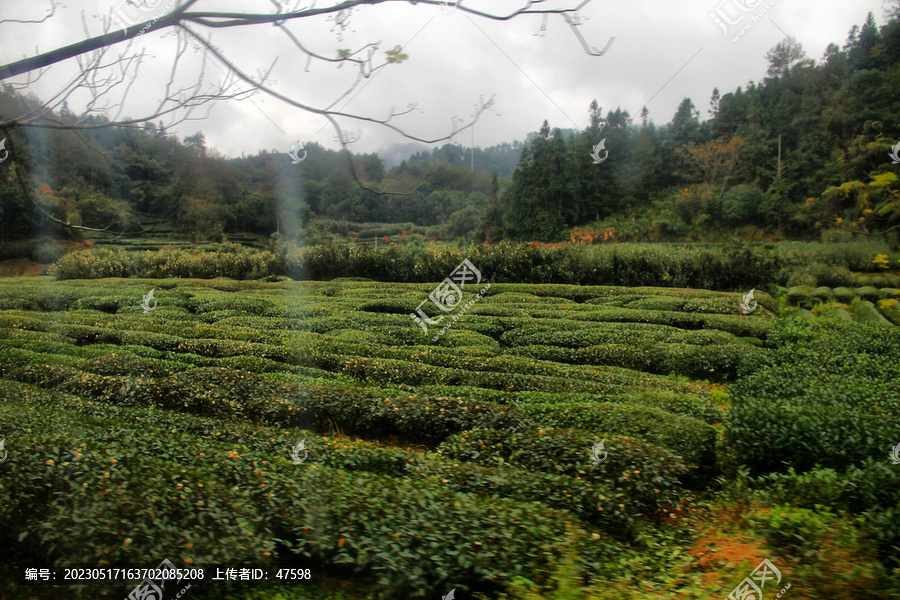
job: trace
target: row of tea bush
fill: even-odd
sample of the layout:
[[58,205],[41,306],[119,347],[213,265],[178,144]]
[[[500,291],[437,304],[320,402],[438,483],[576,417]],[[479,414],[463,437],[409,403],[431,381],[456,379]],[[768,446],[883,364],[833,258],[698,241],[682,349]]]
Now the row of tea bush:
[[[281,276],[309,280],[329,280],[342,277],[362,277],[395,282],[441,282],[467,257],[489,282],[519,283],[683,287],[735,291],[778,284],[849,285],[853,277],[848,267],[877,271],[877,265],[850,259],[845,251],[776,252],[773,248],[738,244],[716,245],[638,244],[605,245],[601,246],[517,244],[507,243],[474,246],[464,249],[445,246],[408,247],[394,246],[381,250],[345,245],[322,245],[265,252],[227,245],[213,252],[194,252],[178,249],[142,252],[98,250],[71,253],[61,258],[54,267],[59,279],[83,279],[108,277],[181,278],[227,277],[242,280]],[[867,248],[864,252],[871,260],[876,256]],[[799,270],[816,273],[795,276]],[[840,274],[829,279],[827,273]]]

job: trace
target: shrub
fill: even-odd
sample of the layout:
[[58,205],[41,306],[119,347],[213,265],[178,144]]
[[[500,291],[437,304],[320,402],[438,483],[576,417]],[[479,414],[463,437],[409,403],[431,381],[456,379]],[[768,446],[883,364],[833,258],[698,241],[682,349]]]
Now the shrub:
[[653,408],[611,403],[598,403],[591,405],[576,403],[535,404],[520,404],[519,409],[524,414],[543,424],[554,427],[573,427],[606,434],[634,436],[672,450],[690,466],[698,469],[696,476],[699,482],[713,474],[716,463],[716,447],[717,433],[714,427],[690,417],[669,414]]
[[[137,427],[116,422],[91,420],[74,413],[9,401],[0,406],[0,422],[4,431],[12,432],[7,448],[29,448],[3,466],[10,478],[0,489],[0,517],[7,532],[50,558],[64,557],[67,562],[98,566],[110,562],[149,563],[167,555],[177,563],[196,556],[196,551],[185,550],[184,535],[211,560],[240,561],[263,561],[262,553],[274,549],[272,534],[258,518],[250,499],[238,494],[208,469],[171,460],[171,454],[181,452],[183,436],[167,434],[168,455],[136,453],[121,443],[127,439],[147,451]],[[127,530],[140,523],[153,523],[153,535],[132,547],[122,543]],[[203,488],[191,484],[190,495],[174,493],[173,482],[203,482]],[[227,514],[217,507],[228,506]],[[12,551],[22,551],[19,543]]]
[[788,289],[787,294],[787,299],[790,304],[804,308],[812,308],[815,304],[813,297],[814,288],[810,285],[800,285]]
[[846,287],[838,287],[833,290],[835,299],[840,302],[848,304],[856,297],[856,290]]
[[410,472],[417,477],[430,477],[447,489],[459,492],[511,499],[522,502],[539,502],[551,508],[568,511],[578,518],[616,534],[627,534],[636,523],[636,519],[646,508],[630,500],[623,509],[616,490],[599,481],[589,481],[571,476],[536,472],[509,466],[487,466],[476,464],[421,461]]
[[326,432],[333,423],[348,433],[377,437],[394,435],[413,443],[437,444],[452,433],[479,426],[517,427],[528,423],[515,410],[494,404],[458,398],[424,398],[411,395],[392,397],[375,392],[340,386],[314,386],[283,383],[252,373],[221,368],[197,368],[168,377],[107,377],[83,372],[69,366],[37,365],[16,366],[1,367],[2,374],[22,382],[82,395],[107,403],[131,406],[155,406],[202,416],[215,416],[226,419],[247,419],[257,422],[306,427]]
[[892,298],[892,299],[879,300],[878,308],[882,315],[895,325],[900,325],[900,300]]
[[822,286],[815,289],[811,294],[813,298],[822,302],[828,302],[834,298],[834,293],[831,288]]
[[858,299],[854,299],[850,307],[850,312],[856,320],[862,323],[879,326],[892,326],[891,322],[889,321],[876,310],[875,306],[872,302]]
[[591,482],[597,481],[614,488],[637,505],[639,511],[674,498],[679,492],[679,478],[688,473],[684,462],[668,450],[634,438],[610,435],[605,438],[606,460],[595,465],[591,459],[591,450],[602,438],[583,430],[543,427],[513,431],[504,431],[489,429],[474,429],[450,436],[437,449],[446,458],[494,467],[508,465],[543,473],[569,476]]
[[894,492],[900,485],[900,471],[886,460],[878,459],[865,459],[859,466],[853,466],[841,471],[830,468],[816,468],[800,474],[792,468],[786,473],[771,473],[758,478],[757,483],[775,502],[790,503],[810,509],[818,504],[857,514],[873,509],[887,510],[895,505],[896,499]]
[[224,244],[209,252],[175,249],[150,252],[95,250],[64,255],[57,263],[57,276],[62,279],[110,277],[177,277],[255,279],[281,274],[296,279],[329,280],[342,277],[366,277],[381,281],[440,282],[466,257],[494,282],[515,282],[595,285],[604,284],[635,286],[647,285],[720,289],[743,289],[760,281],[773,281],[779,267],[777,259],[765,249],[731,245],[685,247],[648,244],[627,244],[616,247],[583,246],[542,247],[531,244],[504,243],[471,247],[467,252],[456,248],[428,246],[395,246],[382,250],[336,244],[286,248],[280,246],[275,252],[249,250]]
[[878,288],[870,286],[864,286],[856,289],[856,296],[868,301],[873,302],[877,301],[881,298],[881,294]]
[[748,516],[748,521],[751,526],[762,534],[773,549],[785,551],[796,556],[804,554],[806,550],[818,547],[823,539],[833,528],[832,522],[836,517],[825,509],[812,510],[783,505],[773,505],[769,511],[763,512],[755,511]]
[[792,320],[780,323],[772,335],[775,350],[756,359],[756,365],[731,387],[732,405],[726,424],[726,437],[736,456],[756,474],[785,470],[789,465],[802,473],[818,465],[843,470],[869,457],[880,456],[900,438],[900,423],[888,416],[900,411],[900,330],[821,318],[810,322]]
[[[275,539],[286,540],[293,551],[319,564],[352,566],[357,572],[406,597],[425,594],[440,577],[477,582],[504,581],[522,567],[538,573],[584,532],[569,514],[536,505],[456,493],[433,480],[406,480],[359,472],[346,472],[319,465],[297,466],[256,449],[156,427],[146,423],[129,423],[11,401],[0,406],[0,426],[16,438],[7,447],[19,457],[8,464],[15,479],[0,487],[0,517],[6,537],[26,542],[33,553],[91,565],[111,562],[130,564],[150,563],[166,555],[178,565],[214,561],[266,564],[287,549]],[[152,522],[153,536],[139,544],[122,543],[125,537],[139,538],[140,527]]]
[[678,374],[696,378],[719,380],[734,376],[737,372],[738,363],[752,354],[760,352],[759,348],[749,345],[735,343],[722,345],[701,346],[688,344],[670,344],[663,343],[645,347],[628,344],[610,344],[580,349],[576,354],[577,361],[589,364],[604,364],[660,374]]

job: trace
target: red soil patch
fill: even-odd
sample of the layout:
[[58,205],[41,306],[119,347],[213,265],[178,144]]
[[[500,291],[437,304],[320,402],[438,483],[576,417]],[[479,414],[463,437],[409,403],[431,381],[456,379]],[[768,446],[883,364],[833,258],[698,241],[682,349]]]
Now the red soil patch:
[[728,510],[711,515],[711,519],[706,520],[708,526],[703,528],[689,552],[696,560],[694,570],[702,571],[705,582],[712,587],[719,585],[727,585],[734,580],[734,570],[737,565],[747,565],[747,575],[765,558],[769,557],[764,548],[760,546],[760,542],[741,531],[737,521],[740,517],[740,511]]
[[0,261],[0,277],[31,276],[39,276],[46,266],[26,259],[12,259],[10,260]]

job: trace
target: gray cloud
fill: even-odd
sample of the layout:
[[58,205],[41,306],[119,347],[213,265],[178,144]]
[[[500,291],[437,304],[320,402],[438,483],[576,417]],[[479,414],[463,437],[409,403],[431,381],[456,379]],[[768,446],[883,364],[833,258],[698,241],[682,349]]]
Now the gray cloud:
[[[767,51],[788,34],[800,41],[810,57],[819,60],[829,42],[843,44],[852,25],[862,23],[870,10],[883,22],[881,0],[730,0],[723,6],[720,0],[592,0],[581,12],[580,31],[589,45],[603,48],[611,36],[617,38],[603,57],[588,56],[561,16],[551,15],[541,33],[542,16],[527,15],[503,23],[429,5],[395,2],[355,10],[339,41],[336,23],[321,16],[285,25],[308,47],[325,56],[335,56],[339,48],[357,48],[368,42],[381,41],[380,54],[400,43],[410,59],[379,72],[338,105],[348,112],[379,118],[417,102],[417,111],[393,121],[419,137],[434,138],[449,134],[452,116],[469,119],[480,96],[495,96],[494,111],[484,113],[475,129],[474,144],[481,147],[523,138],[546,118],[553,127],[586,127],[588,105],[595,97],[605,110],[621,107],[636,116],[646,103],[654,122],[668,122],[682,98],[691,97],[705,119],[712,89],[717,86],[723,94],[765,77]],[[334,101],[356,80],[356,70],[315,60],[310,64],[277,27],[261,25],[229,29],[194,28],[205,35],[211,31],[213,43],[242,69],[253,75],[275,63],[271,84],[275,91],[320,108]],[[250,100],[217,104],[205,119],[180,124],[175,131],[182,138],[202,129],[209,145],[232,157],[269,148],[286,152],[298,138],[336,149],[335,132],[326,120],[259,93]],[[92,36],[101,31],[99,17],[116,4],[100,0],[68,0],[55,17],[42,24],[0,24],[0,61],[4,64],[29,55],[83,39],[82,14]],[[131,48],[146,48],[148,54],[126,104],[124,113],[137,117],[153,107],[162,95],[170,71],[176,40],[174,34],[150,33],[137,39]],[[370,152],[407,140],[378,125],[342,121],[348,131],[361,134],[355,151]],[[274,12],[272,1],[200,0],[194,10]],[[55,66],[29,89],[45,99],[75,72],[74,60]],[[768,3],[768,9],[735,43],[709,16],[718,9],[743,26]],[[4,0],[5,18],[39,19],[49,5],[27,0]],[[523,4],[523,0],[473,0],[464,4],[502,14]],[[180,74],[185,82],[196,78],[200,68],[200,53],[191,50]],[[225,76],[214,58],[205,66],[210,82]],[[454,139],[467,147],[473,140],[468,130]],[[755,8],[742,14],[733,3]]]

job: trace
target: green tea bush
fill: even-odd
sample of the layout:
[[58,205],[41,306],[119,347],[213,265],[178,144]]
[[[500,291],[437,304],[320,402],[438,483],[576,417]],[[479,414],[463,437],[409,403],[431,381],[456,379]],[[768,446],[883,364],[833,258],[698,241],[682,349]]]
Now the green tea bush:
[[[300,248],[281,246],[275,252],[254,250],[226,244],[215,246],[213,250],[169,249],[154,252],[95,250],[66,254],[54,265],[59,279],[79,279],[109,277],[178,277],[252,279],[286,276],[296,280],[326,280],[363,277],[380,281],[441,282],[466,257],[493,283],[565,284],[679,287],[740,291],[763,283],[835,287],[853,285],[852,271],[875,271],[871,256],[891,251],[880,246],[853,244],[779,244],[774,252],[764,246],[632,244],[587,246],[567,245],[557,247],[505,243],[473,246],[465,250],[444,246],[391,246],[379,250],[342,244],[314,245]],[[675,307],[673,301],[647,302],[647,305]],[[582,302],[587,299],[576,293],[572,300]]]
[[661,374],[676,374],[716,381],[735,376],[740,362],[750,355],[762,351],[754,346],[736,343],[721,345],[700,346],[688,344],[671,344],[661,343],[656,345],[640,346],[632,344],[610,344],[594,346],[580,349],[575,356],[577,362],[585,364],[602,364]]
[[747,516],[750,526],[764,536],[771,548],[797,556],[803,556],[806,552],[818,547],[826,535],[833,530],[832,522],[836,517],[823,507],[813,510],[784,505],[775,505],[765,512],[756,511]]
[[808,265],[785,267],[779,275],[779,280],[784,282],[787,287],[801,286],[801,285],[814,287],[819,286],[837,287],[855,285],[855,279],[851,271],[844,266],[817,262]]
[[296,483],[285,482],[286,492],[272,500],[276,514],[286,515],[286,534],[297,554],[347,566],[362,574],[370,574],[389,595],[401,597],[424,597],[438,593],[434,581],[472,581],[475,585],[510,580],[516,573],[545,573],[549,561],[559,560],[565,548],[573,543],[572,535],[583,531],[576,520],[566,512],[547,509],[540,505],[455,492],[447,486],[420,479],[404,480],[320,468],[305,471]]
[[856,296],[868,301],[873,302],[878,301],[881,297],[881,293],[879,289],[871,286],[864,286],[856,289]]
[[879,300],[878,305],[878,309],[885,318],[895,325],[900,325],[900,299],[892,299]]
[[621,496],[616,490],[598,481],[591,481],[566,475],[544,473],[508,466],[486,466],[478,464],[424,461],[417,464],[410,472],[416,477],[430,477],[445,487],[454,491],[516,500],[522,502],[538,502],[551,508],[568,511],[582,520],[612,533],[625,535],[636,525],[636,519],[646,508],[629,501],[625,508],[619,508]]
[[[164,455],[136,453],[121,441],[133,439],[134,427],[113,422],[98,422],[63,411],[11,402],[0,405],[0,427],[11,434],[8,446],[17,457],[3,466],[8,477],[0,489],[0,518],[7,532],[16,534],[17,543],[8,551],[21,553],[26,546],[50,558],[65,557],[65,561],[96,565],[106,562],[151,563],[166,555],[178,563],[198,556],[184,544],[185,536],[204,553],[204,560],[263,561],[262,552],[274,549],[271,532],[255,516],[257,512],[249,499],[235,493],[208,469],[186,466]],[[133,545],[123,544],[128,532],[138,539],[137,524],[153,523],[153,535]],[[181,452],[180,439],[170,434],[166,438],[169,454]],[[176,492],[175,482],[190,482],[190,494]]]
[[537,359],[562,363],[574,364],[578,362],[577,358],[579,351],[571,348],[539,344],[512,347],[509,351],[512,355],[527,356]]
[[816,468],[800,474],[792,468],[786,473],[772,473],[758,477],[754,483],[765,491],[775,502],[788,503],[807,508],[813,508],[818,504],[857,514],[873,509],[885,510],[894,506],[897,501],[895,491],[900,485],[900,472],[889,461],[878,458],[863,460],[859,466],[853,466],[841,471],[830,468]]
[[512,428],[525,426],[530,422],[513,409],[491,403],[459,398],[408,396],[387,397],[383,395],[339,386],[305,386],[293,401],[292,424],[324,429],[331,420],[345,431],[367,436],[380,437],[395,435],[409,442],[436,445],[454,433],[477,427],[499,427]]
[[390,397],[374,392],[341,386],[317,386],[282,383],[273,379],[247,372],[218,368],[196,368],[167,377],[111,377],[92,374],[67,366],[40,365],[0,366],[3,376],[22,382],[89,397],[102,402],[130,406],[155,406],[202,416],[214,416],[225,419],[246,419],[256,422],[296,426],[325,431],[333,424],[350,433],[375,437],[394,435],[413,443],[437,444],[452,433],[475,427],[518,427],[529,422],[513,409],[490,403],[457,398],[425,398],[411,395]]
[[247,355],[239,355],[222,358],[218,362],[219,365],[224,367],[249,371],[255,373],[286,372],[294,372],[293,368],[280,362],[270,359]]
[[[539,572],[583,531],[570,514],[538,505],[457,493],[433,479],[398,479],[360,471],[348,472],[314,464],[296,465],[255,448],[154,427],[164,422],[127,423],[17,403],[0,406],[0,428],[14,432],[15,441],[7,446],[17,457],[9,463],[16,480],[0,488],[0,516],[5,536],[18,541],[7,553],[22,553],[22,543],[47,557],[76,557],[87,565],[116,563],[150,563],[166,555],[179,565],[215,561],[267,564],[279,554],[288,559],[289,549],[320,564],[344,565],[405,597],[425,594],[440,577],[471,581],[504,581],[524,567]],[[152,523],[150,539],[142,539],[148,523]],[[42,449],[22,453],[21,448]]]
[[294,279],[329,280],[342,277],[366,277],[380,281],[435,282],[443,280],[466,257],[493,282],[560,284],[686,287],[739,290],[764,281],[774,281],[779,268],[778,259],[765,249],[731,245],[715,246],[667,246],[651,244],[625,244],[614,246],[576,246],[547,247],[534,244],[504,244],[472,246],[465,251],[457,248],[430,246],[391,246],[381,250],[338,244],[277,249],[276,253],[221,245],[209,252],[174,249],[151,252],[96,250],[68,254],[56,262],[56,274],[59,279],[80,279],[110,277],[138,277],[161,278],[171,277],[257,279],[281,274]]
[[900,414],[900,330],[893,327],[867,326],[859,323],[820,318],[810,322],[791,320],[780,323],[770,336],[775,350],[747,361],[744,367],[746,375],[731,387],[732,405],[726,424],[726,440],[741,463],[747,465],[756,474],[785,470],[790,466],[802,473],[818,465],[843,470],[870,457],[880,456],[900,438],[900,423],[890,415]]
[[[661,389],[655,389],[644,386],[635,386],[635,388],[623,391],[594,393],[555,393],[533,392],[503,393],[496,397],[492,397],[493,401],[517,406],[530,403],[547,404],[560,404],[571,403],[594,404],[600,402],[622,403],[659,409],[672,414],[689,416],[711,424],[723,422],[723,412],[713,404],[709,394],[699,389],[690,394]],[[470,392],[460,391],[468,396]]]
[[840,302],[849,304],[853,299],[856,295],[856,290],[848,287],[837,287],[833,290],[835,299]]
[[878,326],[892,326],[891,322],[879,313],[872,302],[856,298],[850,305],[850,312],[854,319],[861,323]]
[[816,287],[811,294],[812,297],[817,300],[822,302],[826,302],[831,301],[834,297],[834,293],[831,288],[822,286],[823,287]]
[[56,276],[60,279],[89,279],[111,277],[137,277],[166,279],[170,277],[193,278],[204,278],[227,277],[234,279],[258,279],[271,274],[280,274],[281,266],[277,257],[269,251],[257,251],[239,247],[226,247],[212,252],[199,252],[177,249],[165,249],[154,252],[140,252],[124,250],[108,250],[100,249],[66,254],[56,262]]
[[812,285],[799,285],[788,289],[787,294],[787,301],[792,305],[809,309],[814,307],[816,301],[813,296],[814,289]]
[[519,404],[519,410],[525,415],[540,423],[553,427],[576,428],[622,436],[633,436],[670,449],[698,472],[694,476],[699,482],[707,478],[715,471],[717,430],[713,426],[690,417],[670,414],[654,408],[612,403],[598,403],[594,404],[568,403],[540,404]]
[[[673,498],[680,493],[679,479],[685,476],[688,470],[683,461],[666,449],[634,438],[611,435],[603,436],[583,430],[542,427],[512,431],[489,429],[475,429],[458,433],[447,438],[437,449],[447,459],[495,467],[506,465],[518,467],[539,473],[563,475],[591,482],[600,482],[615,489],[620,498],[636,503],[637,510],[642,511]],[[592,448],[604,438],[606,459],[595,465],[591,457]]]
[[94,310],[111,314],[115,314],[123,307],[137,304],[134,297],[116,296],[90,296],[80,298],[73,306],[80,310]]

